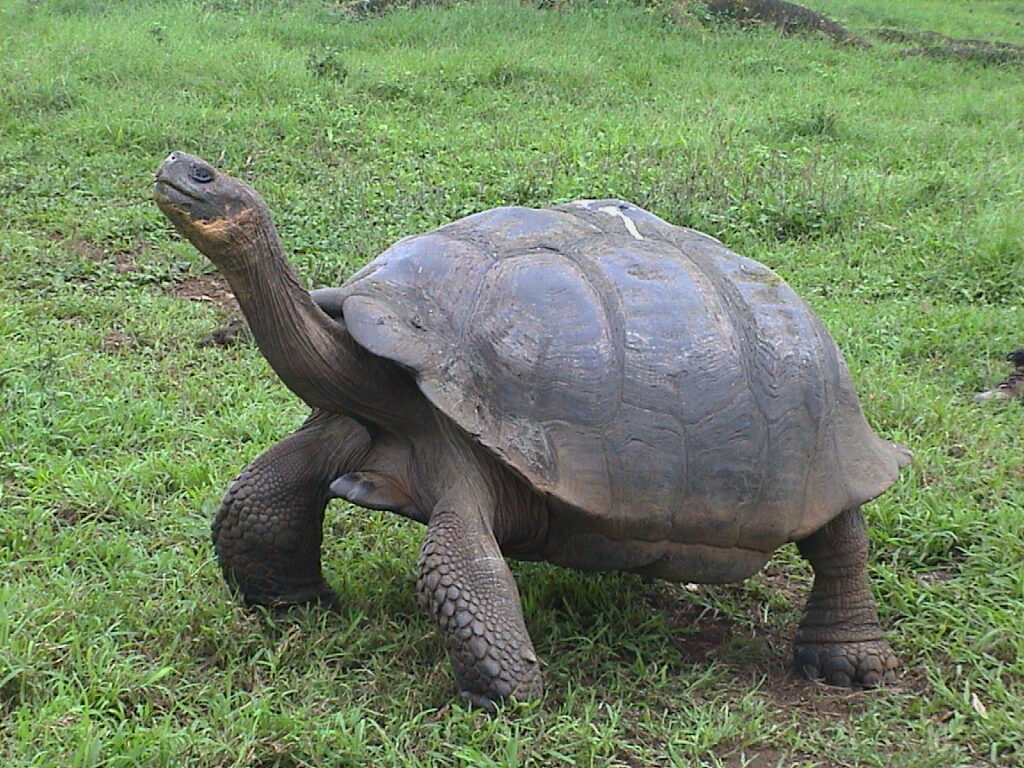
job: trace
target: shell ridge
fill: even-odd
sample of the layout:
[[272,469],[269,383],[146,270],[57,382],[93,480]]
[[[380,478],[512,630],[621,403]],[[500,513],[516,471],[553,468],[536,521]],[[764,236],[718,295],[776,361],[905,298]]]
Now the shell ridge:
[[494,254],[494,248],[493,243],[489,243],[489,248],[485,250],[476,243],[463,240],[477,248],[478,252],[490,260],[491,264],[481,275],[473,291],[472,299],[469,303],[470,309],[465,315],[467,321],[463,322],[456,339],[456,348],[461,348],[464,343],[471,324],[469,320],[475,316],[482,299],[483,287],[495,266],[499,261]]
[[[770,463],[763,460],[765,452],[770,448],[771,422],[755,387],[751,361],[747,351],[754,351],[760,340],[753,331],[758,325],[749,304],[736,287],[718,268],[691,254],[677,239],[672,244],[681,258],[693,266],[725,300],[723,304],[727,313],[731,331],[744,348],[738,350],[738,366],[742,372],[746,390],[759,417],[764,436],[758,449],[759,460],[757,487],[749,490],[748,497],[750,501],[760,499],[768,482],[767,476]],[[745,524],[739,521],[733,528],[732,546],[743,539]],[[760,522],[760,515],[747,515],[747,522]],[[737,397],[742,397],[744,393],[737,393]]]
[[597,271],[588,270],[586,261],[577,251],[585,241],[584,239],[567,248],[560,254],[564,259],[571,263],[575,270],[600,300],[614,351],[617,370],[615,381],[616,400],[614,413],[608,416],[603,423],[608,424],[619,417],[624,393],[624,379],[626,364],[625,314],[621,293],[608,277],[599,260],[594,260],[601,269]]

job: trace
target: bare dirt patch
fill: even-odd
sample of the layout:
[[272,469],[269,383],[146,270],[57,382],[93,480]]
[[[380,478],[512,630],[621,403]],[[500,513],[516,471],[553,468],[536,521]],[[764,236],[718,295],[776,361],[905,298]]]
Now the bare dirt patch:
[[871,30],[873,35],[887,42],[916,44],[920,47],[903,50],[903,55],[907,56],[916,55],[937,58],[952,58],[988,64],[1024,64],[1024,46],[1002,41],[973,39],[954,38],[930,30],[918,31],[909,31],[887,28]]
[[138,265],[138,258],[149,250],[149,244],[141,239],[137,239],[131,247],[127,248],[106,243],[94,241],[86,237],[75,235],[67,238],[57,235],[55,239],[60,240],[65,248],[71,253],[88,259],[95,262],[109,265],[112,271],[117,274],[124,274],[141,271]]
[[118,330],[112,330],[105,335],[102,344],[103,351],[110,353],[120,353],[133,347],[136,343],[136,339],[130,335]]
[[721,18],[732,19],[740,23],[761,23],[773,26],[788,34],[800,32],[820,32],[832,38],[835,42],[866,47],[870,47],[866,41],[852,34],[841,24],[823,15],[803,6],[783,0],[703,0],[708,13]]
[[[141,272],[138,262],[139,257],[149,250],[149,245],[140,238],[130,247],[103,242],[98,242],[92,239],[78,235],[69,236],[59,233],[50,233],[50,239],[73,257],[90,261],[116,275],[126,275]],[[88,272],[84,274],[70,275],[72,282],[86,283],[96,282],[96,274]]]
[[[745,672],[737,677],[736,686],[757,685],[759,694],[768,704],[772,720],[784,725],[799,722],[839,723],[854,721],[870,708],[876,697],[914,695],[927,690],[927,682],[912,670],[904,669],[900,683],[880,689],[843,689],[803,679],[792,666],[793,637],[810,580],[810,574],[791,564],[772,563],[756,577],[760,584],[743,586],[717,585],[714,590],[744,589],[741,612],[716,610],[701,599],[686,600],[678,590],[688,588],[675,586],[655,590],[646,596],[653,608],[665,612],[669,627],[673,629],[670,642],[686,662],[696,664],[711,660]],[[840,764],[823,755],[787,751],[771,743],[747,745],[739,749],[724,744],[715,752],[726,768],[790,768],[795,765],[819,768],[839,768]],[[793,609],[788,609],[777,600],[781,594]],[[704,586],[686,590],[701,592]]]
[[872,697],[879,695],[877,691],[844,689],[804,679],[788,666],[783,669],[779,669],[765,681],[764,691],[768,694],[780,712],[803,719],[823,719],[832,720],[849,718],[861,711],[866,701]]
[[75,526],[94,521],[103,522],[113,522],[117,519],[115,515],[109,511],[75,507],[66,505],[60,505],[53,510],[53,518],[57,526]]
[[810,589],[812,572],[809,565],[804,560],[796,573],[793,565],[787,563],[785,567],[774,561],[770,561],[757,576],[758,579],[776,593],[782,596],[792,605],[798,608],[802,608]]
[[959,576],[958,570],[951,568],[936,568],[929,571],[916,572],[915,577],[919,583],[927,585],[939,584],[953,580]]
[[197,343],[198,346],[226,346],[248,342],[253,338],[248,325],[244,318],[239,317],[232,320],[225,326],[218,328],[202,337]]
[[206,274],[186,278],[171,286],[167,291],[172,297],[209,304],[219,308],[227,323],[205,335],[196,343],[200,346],[225,346],[245,342],[251,339],[251,333],[245,320],[242,316],[238,303],[226,280],[218,274]]
[[234,295],[225,279],[218,274],[204,274],[197,276],[191,276],[184,279],[171,286],[167,291],[172,297],[195,301],[208,303],[236,316],[240,312]]
[[749,637],[750,633],[736,623],[716,612],[707,610],[702,605],[677,602],[667,611],[667,624],[673,631],[673,644],[683,659],[689,663],[700,663],[717,656],[729,640],[742,634]]

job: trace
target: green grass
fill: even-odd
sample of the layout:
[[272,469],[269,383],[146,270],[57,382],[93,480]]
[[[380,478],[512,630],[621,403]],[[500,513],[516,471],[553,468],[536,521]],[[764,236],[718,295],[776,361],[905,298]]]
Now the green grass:
[[[0,2],[0,598],[0,764],[14,766],[729,766],[1006,766],[1024,761],[1024,474],[1019,403],[977,405],[970,396],[1005,375],[1002,355],[1020,345],[1020,287],[1024,273],[1024,81],[1018,68],[900,56],[899,44],[848,50],[822,39],[705,23],[684,8],[572,3],[547,10],[512,3],[450,4],[362,20],[327,2]],[[195,341],[224,319],[216,305],[174,298],[173,287],[212,268],[176,237],[150,200],[149,174],[170,150],[196,151],[263,190],[299,270],[311,286],[335,284],[397,238],[500,203],[543,205],[579,197],[624,196],[670,220],[702,229],[779,270],[817,309],[847,355],[870,420],[880,433],[912,445],[917,458],[896,487],[867,508],[875,542],[871,576],[891,641],[907,665],[901,686],[881,692],[849,694],[795,681],[788,672],[788,650],[810,572],[790,550],[745,584],[696,590],[615,575],[581,575],[535,563],[514,566],[549,689],[544,700],[491,718],[458,705],[440,642],[413,597],[420,528],[381,514],[334,507],[327,521],[325,564],[346,605],[337,617],[305,612],[293,622],[274,623],[237,607],[222,584],[208,542],[208,519],[238,468],[300,422],[305,413],[252,347],[198,348]],[[1019,3],[823,1],[810,3],[861,33],[881,25],[1024,43]]]

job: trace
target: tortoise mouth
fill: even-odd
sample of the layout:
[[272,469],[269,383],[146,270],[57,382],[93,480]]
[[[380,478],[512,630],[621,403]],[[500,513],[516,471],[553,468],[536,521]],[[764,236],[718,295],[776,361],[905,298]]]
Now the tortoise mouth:
[[153,194],[158,203],[176,205],[192,205],[201,202],[200,198],[178,185],[173,180],[158,172],[153,187]]

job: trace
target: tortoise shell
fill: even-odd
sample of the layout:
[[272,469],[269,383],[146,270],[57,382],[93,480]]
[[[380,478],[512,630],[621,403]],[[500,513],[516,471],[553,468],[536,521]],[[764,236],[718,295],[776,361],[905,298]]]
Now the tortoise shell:
[[[540,493],[555,499],[564,511],[551,525],[562,530],[562,547],[575,535],[575,547],[592,547],[595,541],[703,544],[722,554],[736,549],[765,553],[819,529],[841,512],[873,498],[891,485],[906,457],[901,447],[877,437],[865,421],[843,357],[812,310],[770,268],[732,252],[707,234],[670,224],[626,201],[582,200],[546,209],[498,208],[464,218],[433,231],[401,240],[353,276],[342,288],[344,322],[358,345],[411,371],[428,400]],[[724,582],[760,567],[761,561],[722,576]]]

